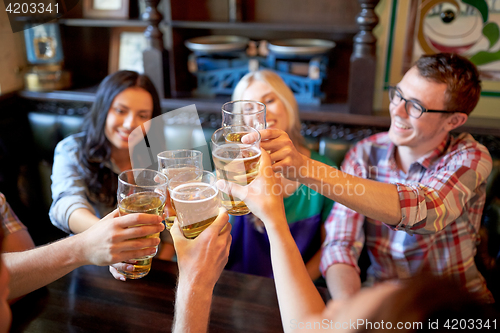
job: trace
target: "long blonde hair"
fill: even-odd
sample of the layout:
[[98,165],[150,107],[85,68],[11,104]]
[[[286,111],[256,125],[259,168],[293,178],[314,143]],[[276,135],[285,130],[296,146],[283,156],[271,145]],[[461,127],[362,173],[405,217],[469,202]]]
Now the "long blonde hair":
[[298,105],[292,91],[285,83],[279,75],[272,71],[268,70],[258,70],[247,74],[240,80],[233,91],[232,100],[241,100],[246,89],[252,84],[254,80],[260,81],[267,84],[282,102],[288,114],[288,126],[286,131],[292,141],[297,148],[301,146],[304,147],[304,139],[300,132],[301,128],[301,124],[299,116]]

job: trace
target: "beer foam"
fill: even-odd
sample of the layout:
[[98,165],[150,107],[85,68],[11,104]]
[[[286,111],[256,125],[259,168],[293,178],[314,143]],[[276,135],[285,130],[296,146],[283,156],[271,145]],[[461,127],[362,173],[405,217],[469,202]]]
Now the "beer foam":
[[[195,201],[200,203],[203,202],[211,200],[218,195],[218,189],[214,186],[212,186],[208,184],[200,182],[197,182],[193,183],[188,183],[180,185],[176,187],[172,191],[171,196],[174,201],[176,201],[184,203],[191,203]],[[209,188],[215,191],[215,193],[209,197],[208,198],[191,200],[186,200],[178,199],[175,195],[188,194],[184,192],[181,192],[182,189],[188,187],[192,187],[196,186],[206,187],[207,189],[200,189],[199,192],[203,192],[205,191]]]

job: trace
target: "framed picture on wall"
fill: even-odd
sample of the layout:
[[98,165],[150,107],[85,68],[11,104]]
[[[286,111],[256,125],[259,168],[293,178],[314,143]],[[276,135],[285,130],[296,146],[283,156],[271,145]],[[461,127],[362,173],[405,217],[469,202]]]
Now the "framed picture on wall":
[[144,35],[144,27],[129,27],[123,28],[113,28],[111,32],[110,51],[110,55],[108,69],[109,73],[112,73],[118,70],[132,70],[140,73],[144,73],[143,52],[148,46],[147,41]]
[[83,14],[84,18],[129,18],[129,6],[130,0],[83,0]]
[[494,80],[500,80],[500,7],[493,4],[496,2],[480,1],[446,0],[411,0],[407,29],[407,36],[403,56],[403,67],[401,71],[405,72],[422,54],[430,54],[442,52],[457,53],[470,59],[478,68],[481,72],[483,79]]
[[25,42],[28,62],[32,65],[55,64],[63,62],[64,58],[59,26],[57,23],[47,23],[40,25],[36,25],[24,30]]

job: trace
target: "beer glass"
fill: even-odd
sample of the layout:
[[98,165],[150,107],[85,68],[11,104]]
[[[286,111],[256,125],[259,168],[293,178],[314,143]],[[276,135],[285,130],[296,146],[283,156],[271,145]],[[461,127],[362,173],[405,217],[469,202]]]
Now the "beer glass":
[[[117,194],[119,213],[121,217],[133,213],[141,213],[152,214],[162,216],[166,199],[168,181],[166,176],[157,171],[146,169],[132,169],[121,173],[118,178],[118,189]],[[141,278],[148,274],[150,270],[153,255],[149,255],[144,257],[133,259],[135,261],[133,272],[117,270],[128,279],[136,279]],[[145,237],[154,237],[159,238],[159,232]]]
[[[198,170],[203,170],[202,152],[195,150],[188,150],[183,149],[177,150],[165,151],[157,155],[158,159],[158,171],[159,171],[166,175],[169,180],[173,178],[180,173],[191,172]],[[167,230],[170,230],[175,218],[175,210],[167,210],[165,220]],[[167,205],[171,203],[171,199],[167,198]]]
[[[195,238],[213,222],[217,218],[219,210],[219,202],[218,189],[215,184],[216,178],[214,174],[210,172],[199,170],[199,177],[193,178],[193,172],[179,174],[169,181],[169,190],[172,202],[175,207],[179,224],[183,233],[186,238],[191,239]],[[171,186],[172,182],[175,185]]]
[[[226,180],[241,185],[247,185],[257,176],[259,168],[261,152],[260,147],[260,134],[258,130],[248,126],[227,126],[219,129],[213,134],[211,143],[213,160],[216,168],[217,178]],[[225,193],[221,191],[221,205],[226,208],[229,214],[236,215],[244,215],[250,213],[250,211],[242,199]],[[253,142],[245,144],[241,143],[241,139],[245,134],[254,133],[256,138]]]
[[222,107],[222,127],[236,125],[240,125],[252,127],[258,130],[265,129],[266,127],[266,105],[260,102],[249,100],[238,100],[225,103]]

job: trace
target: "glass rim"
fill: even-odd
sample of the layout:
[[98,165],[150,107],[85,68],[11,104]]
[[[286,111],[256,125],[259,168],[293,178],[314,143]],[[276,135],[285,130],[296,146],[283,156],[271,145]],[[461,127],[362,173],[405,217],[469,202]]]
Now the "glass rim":
[[[168,177],[164,174],[156,170],[148,169],[130,169],[124,171],[119,174],[118,178],[119,182],[123,183],[124,185],[136,187],[147,188],[155,189],[162,186],[168,186]],[[135,180],[135,175],[136,173],[145,172],[143,171],[147,171],[156,173],[155,176],[160,175],[164,182],[160,184],[159,182],[157,185],[142,185],[132,184],[127,181],[123,180],[122,177],[124,174],[132,172]]]
[[[201,156],[204,154],[201,151],[192,149],[178,149],[176,150],[169,150],[158,153],[157,156],[158,159],[171,159],[173,160],[191,158]],[[165,154],[168,153],[179,153],[181,152],[190,152],[195,153],[191,155],[193,156],[173,157],[162,156]]]
[[[180,202],[200,202],[207,201],[211,200],[219,195],[219,191],[217,187],[211,185],[207,185],[207,188],[210,188],[215,190],[215,194],[207,198],[202,199],[184,200],[177,198],[176,199],[176,195],[180,194],[178,187],[183,187],[183,185],[188,185],[186,184],[182,184],[172,190],[171,197],[172,200],[176,200]],[[208,190],[206,189],[202,190],[199,190],[195,192],[201,191],[199,192],[202,192]]]
[[[261,139],[261,136],[260,131],[250,126],[244,125],[228,125],[230,126],[225,126],[218,129],[212,134],[211,141],[212,144],[217,146],[221,146],[222,143],[215,142],[214,139],[215,135],[221,131],[222,130],[226,130],[230,129],[234,127],[243,127],[246,129],[250,129],[250,132],[256,132],[258,135],[258,139],[253,142],[248,144],[251,145],[255,145],[256,143],[260,143]],[[241,144],[243,143],[232,142],[230,143],[237,144]],[[224,142],[224,144],[229,144],[226,142]]]
[[[194,172],[198,172],[202,174],[202,179],[204,175],[208,174],[213,177],[215,178],[214,184],[210,184],[211,186],[214,185],[215,187],[215,183],[217,180],[216,175],[212,172],[207,170],[199,169],[198,168],[193,170],[182,172],[176,175],[170,179],[167,176],[168,182],[167,186],[169,190],[174,190],[172,189],[171,188],[171,182],[174,182],[175,179],[185,174],[188,174]],[[204,181],[200,181],[198,182],[202,182]],[[192,181],[195,182],[197,181]]]
[[168,189],[171,193],[175,192],[177,188],[183,185],[191,183],[202,183],[207,184],[207,186],[215,188],[215,189],[218,194],[218,187],[216,186],[217,178],[217,177],[213,172],[205,170],[198,170],[203,174],[202,179],[206,174],[210,175],[210,178],[213,179],[213,182],[207,183],[202,180],[194,181],[189,181],[178,185],[173,188],[170,187],[170,182],[183,175],[188,173],[190,172],[187,172],[181,173],[177,175],[170,180],[169,181]]
[[243,113],[239,113],[242,115],[252,115],[267,111],[266,110],[266,105],[263,103],[258,101],[252,100],[234,100],[236,101],[231,101],[227,102],[222,105],[221,109],[223,113],[232,114],[235,112],[227,110],[225,108],[226,105],[240,103],[254,103],[262,106],[262,108],[261,110]]

